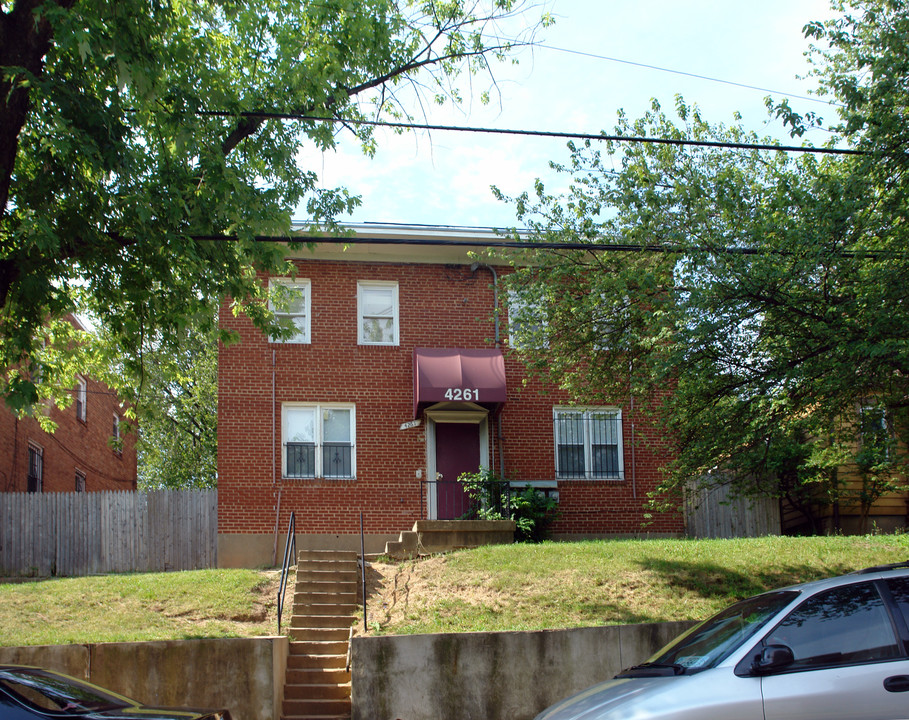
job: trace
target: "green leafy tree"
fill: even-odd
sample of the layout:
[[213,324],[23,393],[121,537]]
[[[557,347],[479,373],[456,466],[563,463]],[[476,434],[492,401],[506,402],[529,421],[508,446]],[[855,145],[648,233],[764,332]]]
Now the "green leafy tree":
[[[815,529],[817,504],[870,506],[882,493],[907,487],[905,456],[909,386],[909,278],[906,128],[909,11],[903,2],[868,0],[830,23],[808,25],[805,32],[830,44],[815,55],[820,83],[845,103],[833,139],[865,154],[827,157],[767,150],[608,142],[570,146],[570,162],[559,168],[572,177],[568,195],[550,195],[542,185],[514,200],[519,218],[532,229],[528,242],[565,241],[590,245],[590,250],[538,251],[510,277],[511,292],[523,298],[520,307],[538,307],[548,320],[540,327],[549,349],[527,354],[528,362],[585,401],[620,402],[633,395],[654,409],[658,430],[673,440],[676,452],[662,490],[682,492],[689,482],[730,483],[741,493],[786,497]],[[744,131],[737,119],[731,126],[710,124],[679,98],[673,120],[655,102],[652,111],[636,122],[621,116],[615,135],[747,144],[774,142]],[[863,465],[859,410],[872,403],[886,416],[892,452]],[[768,103],[798,134],[821,119]],[[841,469],[847,463],[862,469],[861,490],[854,492]]]
[[[321,189],[316,174],[298,163],[297,152],[308,143],[326,150],[334,145],[337,125],[312,118],[337,120],[360,139],[367,154],[376,148],[371,128],[359,120],[406,115],[412,101],[459,102],[459,76],[488,70],[490,61],[531,40],[538,24],[522,22],[520,0],[191,0],[1,0],[0,5],[0,365],[0,392],[11,406],[24,411],[43,397],[64,397],[72,384],[73,363],[52,355],[82,353],[76,370],[116,368],[104,377],[117,388],[138,386],[145,354],[178,352],[189,328],[200,323],[226,298],[268,333],[275,328],[256,271],[286,272],[283,246],[255,241],[258,236],[289,237],[292,212],[302,206],[314,228],[332,227],[336,217],[358,203],[342,189]],[[105,330],[51,345],[47,337],[68,331],[60,321],[72,312],[84,313]],[[126,393],[135,404],[142,396]]]
[[137,453],[138,457],[138,484],[140,489],[201,489],[217,487],[217,446],[218,352],[217,333],[210,328],[206,331],[189,327],[179,352],[153,352],[143,359],[144,374],[139,391],[141,414],[138,419]]

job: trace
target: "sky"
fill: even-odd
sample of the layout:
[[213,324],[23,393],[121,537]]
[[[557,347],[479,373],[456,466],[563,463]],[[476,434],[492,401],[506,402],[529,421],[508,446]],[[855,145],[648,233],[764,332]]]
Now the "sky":
[[[795,145],[778,120],[768,120],[764,97],[808,96],[816,82],[805,77],[810,67],[804,55],[809,46],[801,31],[806,22],[830,17],[829,0],[764,0],[755,3],[730,0],[553,0],[547,5],[557,22],[539,33],[537,47],[520,51],[518,65],[494,65],[496,88],[489,106],[465,99],[463,107],[439,106],[425,121],[434,124],[583,133],[613,132],[619,110],[636,119],[649,109],[653,97],[671,112],[677,94],[699,106],[705,121],[731,123],[739,111],[747,128]],[[542,178],[550,190],[566,186],[567,179],[549,172],[549,161],[567,161],[566,139],[415,130],[401,135],[377,128],[378,152],[367,159],[352,136],[341,132],[337,149],[322,153],[311,149],[301,154],[300,161],[319,174],[322,187],[343,187],[362,197],[362,206],[341,221],[508,228],[518,224],[512,207],[495,199],[489,187],[494,184],[510,197],[532,189],[535,178]],[[790,102],[796,109],[811,110],[832,121],[833,109],[817,101],[792,97]],[[488,88],[488,77],[474,80],[477,91]],[[818,145],[826,139],[819,133],[807,139]],[[641,64],[675,71],[656,70]]]

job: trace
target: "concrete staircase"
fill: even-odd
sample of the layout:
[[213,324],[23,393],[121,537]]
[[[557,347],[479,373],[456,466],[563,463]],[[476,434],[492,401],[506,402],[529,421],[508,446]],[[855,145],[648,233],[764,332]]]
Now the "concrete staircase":
[[402,531],[397,541],[387,541],[385,555],[400,560],[411,559],[419,556],[465,548],[473,548],[491,544],[506,544],[514,541],[515,523],[511,520],[417,520],[410,531]]
[[356,620],[359,572],[356,553],[339,551],[303,551],[298,554],[293,612],[289,632],[291,640],[281,720],[348,720],[351,715],[351,697],[350,674],[347,664],[351,626]]
[[394,559],[403,560],[415,558],[420,555],[420,539],[415,524],[413,530],[400,531],[398,540],[387,541],[385,548],[385,555]]

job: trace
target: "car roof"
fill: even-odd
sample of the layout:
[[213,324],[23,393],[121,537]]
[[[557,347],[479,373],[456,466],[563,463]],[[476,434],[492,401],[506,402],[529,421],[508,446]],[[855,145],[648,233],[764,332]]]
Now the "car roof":
[[838,586],[851,584],[870,577],[894,577],[909,576],[909,561],[873,566],[854,571],[849,573],[779,588],[776,590],[794,590],[804,594],[813,594],[819,591]]

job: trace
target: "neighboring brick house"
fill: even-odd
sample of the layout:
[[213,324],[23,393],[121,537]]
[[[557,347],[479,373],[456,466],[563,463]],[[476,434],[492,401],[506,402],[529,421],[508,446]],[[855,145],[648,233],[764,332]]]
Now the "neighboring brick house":
[[[314,249],[295,252],[296,279],[267,279],[296,286],[300,298],[286,311],[300,331],[292,341],[273,342],[224,305],[221,326],[238,334],[241,342],[221,348],[219,362],[219,563],[226,566],[272,563],[279,533],[286,532],[289,513],[295,510],[298,541],[308,548],[358,548],[361,511],[368,551],[382,551],[385,542],[423,518],[457,518],[458,486],[448,484],[462,472],[486,466],[519,485],[529,482],[558,497],[560,516],[553,530],[557,537],[594,537],[638,534],[646,528],[644,505],[668,456],[668,443],[638,443],[646,423],[632,401],[609,407],[587,407],[525,375],[521,365],[495,321],[497,280],[509,267],[477,264],[474,253],[498,238],[495,234],[444,228],[359,227],[355,243],[320,242]],[[669,514],[655,516],[645,530],[658,534],[678,534],[683,530],[681,517]]]
[[74,492],[112,490],[135,490],[137,482],[137,461],[134,433],[124,431],[124,415],[120,400],[109,387],[86,376],[79,376],[73,391],[73,402],[63,410],[48,400],[49,416],[58,426],[53,433],[45,432],[34,417],[20,417],[0,403],[0,492]]

